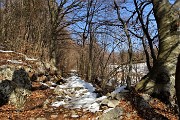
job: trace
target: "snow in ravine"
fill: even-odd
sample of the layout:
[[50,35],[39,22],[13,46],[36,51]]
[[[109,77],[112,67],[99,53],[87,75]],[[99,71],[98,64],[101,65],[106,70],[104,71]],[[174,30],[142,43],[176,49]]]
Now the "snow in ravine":
[[[58,85],[54,90],[61,92],[66,93],[65,97],[61,96],[56,96],[62,99],[58,100],[60,101],[56,101],[52,103],[52,106],[58,107],[62,105],[63,106],[66,108],[74,109],[77,108],[83,108],[84,110],[88,110],[92,112],[95,112],[100,111],[100,103],[108,96],[104,96],[97,98],[97,94],[93,92],[95,91],[95,89],[91,83],[88,83],[83,80],[81,80],[81,78],[77,76],[72,76],[72,77],[65,79],[66,83],[61,85]],[[124,90],[125,86],[121,86],[123,87],[119,87],[113,92],[116,93],[120,92]]]

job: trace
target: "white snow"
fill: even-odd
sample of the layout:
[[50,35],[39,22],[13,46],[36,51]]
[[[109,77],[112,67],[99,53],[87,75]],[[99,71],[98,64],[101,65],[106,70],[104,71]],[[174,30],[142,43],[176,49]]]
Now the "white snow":
[[101,96],[103,97],[96,98],[96,102],[100,101],[101,103],[102,100],[107,98],[107,96]]
[[49,85],[45,83],[41,82],[42,85],[49,87]]
[[[21,55],[25,57],[25,60],[30,61],[35,61],[39,59],[31,58],[27,57],[25,54],[16,52],[14,51],[8,51],[0,50],[0,52],[5,53],[15,53]],[[16,60],[8,60],[8,62],[19,64],[23,63],[21,61],[21,63]]]
[[97,111],[99,111],[100,107],[101,106],[97,103],[95,102],[90,105],[88,105],[90,106],[86,109],[94,113]]
[[73,76],[68,79],[66,80],[70,82],[66,85],[69,87],[75,88],[78,87],[82,87],[86,89],[88,89],[88,91],[93,92],[95,91],[95,89],[92,84],[86,82],[82,80],[78,77],[77,76]]
[[31,58],[27,57],[25,54],[16,52],[14,52],[25,57],[25,60],[30,61],[35,61],[39,59]]
[[62,105],[67,104],[63,101],[57,101],[59,102],[54,102],[52,105],[52,106],[57,107],[61,106]]
[[112,92],[116,94],[120,92],[127,91],[125,90],[126,86],[119,86]]
[[8,62],[16,64],[22,64],[24,62],[17,60],[7,60],[7,62]]
[[[81,108],[86,111],[94,112],[101,111],[100,109],[100,105],[103,100],[107,98],[107,96],[104,96],[97,98],[97,94],[93,92],[95,91],[95,89],[91,83],[88,83],[82,80],[78,77],[76,76],[72,76],[71,78],[65,79],[66,83],[62,85],[58,85],[55,89],[55,90],[60,92],[61,94],[62,92],[66,94],[64,99],[61,95],[57,97],[62,98],[61,101],[57,101],[54,103],[52,103],[52,105],[58,107],[62,105],[63,106],[66,108],[74,109],[78,108],[81,109]],[[119,86],[112,92],[115,94],[126,91],[125,88],[127,86]],[[62,102],[63,101],[66,103],[62,104]],[[106,112],[109,110],[105,111]],[[59,102],[61,103],[58,103]]]
[[103,113],[106,113],[115,108],[109,108],[105,110],[104,109]]
[[54,87],[50,87],[50,89],[56,89]]
[[76,72],[78,71],[73,69],[69,71],[72,72],[70,73]]
[[7,53],[11,53],[15,51],[8,51],[0,50],[0,52]]
[[[137,64],[132,64],[132,72],[135,73],[140,73],[144,75],[147,74],[148,70],[146,63],[135,63]],[[118,72],[122,72],[123,70],[126,71],[128,70],[128,66],[126,65],[118,65],[114,64],[116,65],[111,64],[108,66],[110,71],[115,70],[113,69],[117,69]],[[119,68],[119,69],[116,68],[120,67]]]
[[37,61],[39,59],[32,58],[28,58],[30,57],[25,56],[25,60],[30,61]]
[[72,118],[78,118],[80,116],[78,115],[71,115]]
[[[66,108],[74,109],[77,108],[83,108],[81,109],[86,110],[91,112],[95,112],[100,111],[100,102],[104,99],[108,97],[104,96],[103,96],[99,98],[98,99],[96,93],[92,93],[96,90],[95,89],[91,83],[88,83],[76,76],[73,76],[65,80],[68,82],[62,85],[58,85],[55,89],[57,90],[57,89],[62,92],[62,91],[67,94],[61,101],[57,101],[54,103],[52,103],[52,106],[54,106],[58,107],[62,105]],[[63,101],[66,103],[62,104],[62,102]],[[59,102],[61,103],[58,103]]]

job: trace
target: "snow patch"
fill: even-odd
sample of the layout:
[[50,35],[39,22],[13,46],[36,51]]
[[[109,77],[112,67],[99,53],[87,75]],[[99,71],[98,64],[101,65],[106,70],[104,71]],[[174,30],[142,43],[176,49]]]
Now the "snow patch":
[[127,91],[125,90],[126,86],[119,86],[111,93],[115,93],[116,94],[120,92]]
[[103,113],[106,113],[115,108],[109,108],[105,110],[104,109]]
[[78,118],[80,116],[78,115],[71,115],[72,118]]
[[61,106],[62,105],[67,104],[63,101],[57,101],[53,103],[52,106],[57,107]]
[[30,61],[37,61],[39,59],[32,58],[28,58],[30,57],[25,56],[25,60]]
[[[66,83],[62,85],[58,85],[54,90],[62,92],[66,94],[64,99],[63,97],[58,105],[58,102],[53,103],[51,104],[55,106],[62,105],[66,108],[74,109],[77,108],[81,108],[86,111],[94,112],[101,111],[100,108],[100,104],[103,99],[108,98],[105,96],[103,96],[99,98],[97,98],[97,94],[93,92],[95,91],[95,89],[91,83],[88,83],[76,76],[72,76],[71,78],[65,79]],[[61,104],[62,102],[63,101],[66,103]]]
[[5,53],[13,53],[15,51],[8,51],[0,50],[0,52]]
[[8,62],[16,64],[22,64],[24,62],[17,60],[7,60],[7,62]]

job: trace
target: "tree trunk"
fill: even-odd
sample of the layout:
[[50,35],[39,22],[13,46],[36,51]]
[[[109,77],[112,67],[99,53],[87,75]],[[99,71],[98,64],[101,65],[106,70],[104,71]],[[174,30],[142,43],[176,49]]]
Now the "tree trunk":
[[179,36],[179,23],[180,23],[178,10],[173,7],[167,0],[160,0],[162,1],[156,0],[152,0],[153,4],[153,9],[158,28],[159,46],[159,51],[158,55],[157,60],[150,72],[136,85],[136,90],[145,92],[160,98],[161,99],[169,103],[174,106],[175,105],[175,101],[174,97],[175,93],[175,87],[174,89],[175,83],[175,72],[177,60],[177,58],[180,53],[180,48],[179,41],[180,43]]
[[50,25],[51,29],[51,38],[49,48],[50,53],[49,54],[49,60],[51,63],[52,64],[55,66],[57,65],[57,60],[56,62],[57,58],[57,36],[58,20],[58,15],[57,8],[56,4],[54,0],[48,0],[48,7],[50,16],[50,20],[51,26]]
[[50,57],[49,55],[50,59],[51,65],[52,63],[55,67],[57,64],[57,60],[56,62],[57,58],[57,34],[55,28],[54,28],[51,30],[55,32],[52,32],[52,35],[50,45],[50,51],[49,49],[50,53]]
[[147,49],[147,45],[146,45],[144,37],[142,39],[143,49],[144,47],[144,52],[146,56],[146,62],[148,70],[150,71],[152,67],[151,67],[149,54]]
[[176,95],[179,108],[180,110],[180,53],[178,59],[178,60],[176,68],[176,74],[175,79],[175,83]]
[[126,80],[128,90],[129,89],[131,88],[131,84],[132,80],[131,82],[132,72],[132,60],[133,52],[132,43],[127,27],[126,23],[124,26],[124,30],[128,40],[128,48],[129,46],[128,51],[129,58],[128,65],[128,72]]
[[114,0],[114,4],[116,9],[116,14],[117,12],[118,19],[121,23],[123,27],[124,31],[128,41],[128,48],[129,46],[128,51],[129,56],[128,67],[129,67],[128,70],[127,78],[126,79],[127,87],[129,90],[131,86],[131,82],[132,68],[132,56],[133,52],[132,43],[128,29],[127,23],[121,18],[120,13],[120,9],[117,4],[115,0]]

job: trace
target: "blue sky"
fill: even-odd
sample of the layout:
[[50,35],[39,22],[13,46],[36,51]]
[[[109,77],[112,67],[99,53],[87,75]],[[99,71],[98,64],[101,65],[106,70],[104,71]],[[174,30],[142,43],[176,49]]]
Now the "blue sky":
[[[125,40],[126,39],[126,37],[124,37],[124,32],[123,32],[122,28],[119,27],[105,26],[105,25],[99,25],[96,32],[107,32],[107,33],[110,33],[111,35],[99,33],[96,34],[96,36],[99,42],[102,42],[104,40],[110,43],[109,50],[111,50],[112,47],[114,42],[117,43],[118,40],[116,39],[114,37],[117,37],[118,39],[125,40],[126,42],[123,43],[123,45],[120,46],[122,49],[125,49],[125,48],[127,49],[127,40]],[[98,21],[100,22],[104,20],[110,21],[113,22],[114,24],[119,24],[120,25],[120,22],[117,19],[116,11],[111,8],[113,7],[113,0],[104,1],[105,3],[103,3],[102,5],[99,5],[100,7],[98,9],[100,10],[96,13],[96,15],[93,17],[93,22]],[[76,24],[69,26],[69,28],[73,33],[74,31],[82,33],[84,29],[84,26],[85,26],[85,21],[81,21],[76,23]],[[119,4],[121,6],[121,8],[126,7],[129,11],[133,11],[135,7],[134,7],[133,0],[127,0],[127,3],[122,3],[120,2],[121,0],[119,1],[119,0],[116,1],[120,2]],[[142,48],[141,41],[134,37],[131,37],[133,41],[134,47],[135,47],[134,50],[136,49]],[[124,20],[127,20],[127,18],[129,18],[131,16],[131,13],[130,12],[127,12],[127,10],[126,9],[121,9],[121,15]],[[149,32],[151,33],[152,36],[154,36],[155,34],[157,34],[157,31],[155,29],[157,29],[155,20],[150,23],[151,26],[154,26]],[[152,9],[152,5],[147,6],[144,12],[145,15],[147,15],[147,13],[149,10]],[[78,12],[78,15],[83,15],[83,14],[86,14],[86,8],[83,9]],[[80,34],[79,35],[76,35],[74,34],[72,36],[75,39],[79,39],[80,41],[81,37],[80,37]],[[107,9],[107,10],[101,10],[101,8],[106,7],[110,9]],[[170,3],[174,3],[175,2],[175,0],[169,0],[170,1]],[[142,34],[142,31],[141,30],[137,31],[139,33]],[[154,19],[153,15],[151,15],[151,18]],[[96,28],[99,23],[96,25]],[[118,49],[116,49],[118,52],[119,48]],[[114,37],[110,36],[113,35]],[[138,25],[135,26],[138,27]],[[77,11],[75,11],[77,13]]]

